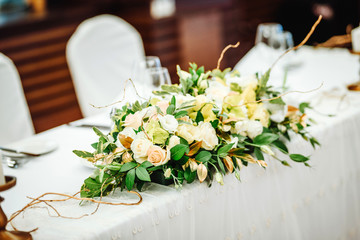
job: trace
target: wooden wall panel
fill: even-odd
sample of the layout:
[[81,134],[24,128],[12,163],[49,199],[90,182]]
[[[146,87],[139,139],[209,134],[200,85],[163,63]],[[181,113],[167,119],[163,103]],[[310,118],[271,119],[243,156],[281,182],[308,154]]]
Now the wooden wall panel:
[[82,117],[76,97],[73,84],[71,79],[66,60],[65,53],[66,44],[69,38],[76,28],[77,24],[60,25],[62,24],[36,31],[31,31],[19,36],[12,36],[0,39],[0,51],[13,60],[18,70],[23,86],[26,98],[36,132],[40,132],[65,123],[76,120]]

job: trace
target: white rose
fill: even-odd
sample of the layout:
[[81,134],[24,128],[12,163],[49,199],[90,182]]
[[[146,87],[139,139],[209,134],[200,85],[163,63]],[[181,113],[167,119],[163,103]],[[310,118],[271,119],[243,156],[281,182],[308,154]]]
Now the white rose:
[[168,146],[170,149],[175,146],[179,144],[180,144],[180,138],[177,136],[174,135],[170,137]]
[[174,133],[176,130],[178,126],[178,122],[174,116],[172,115],[166,114],[168,115],[162,116],[159,115],[158,118],[163,129],[164,129],[170,133]]
[[157,114],[157,111],[155,106],[153,106],[145,108],[140,111],[139,116],[140,114],[142,118],[146,118],[151,117]]
[[243,136],[247,136],[247,124],[248,120],[242,120],[244,121],[240,121],[236,122],[234,129],[232,129],[232,133],[234,133],[239,134]]
[[202,141],[202,143],[201,147],[207,150],[211,150],[215,148],[216,145],[218,145],[218,140],[215,129],[212,126],[209,122],[200,122],[198,126],[197,127],[197,131],[196,140],[198,141]]
[[119,134],[125,135],[127,137],[131,137],[129,138],[135,139],[136,135],[136,134],[133,128],[131,127],[125,127]]
[[180,124],[178,127],[176,132],[178,136],[182,137],[183,138],[190,144],[195,140],[196,130],[196,129],[193,125],[185,124]]
[[230,88],[220,83],[215,81],[211,81],[208,88],[206,89],[205,93],[207,97],[214,100],[217,106],[221,108],[224,98],[229,94],[230,90]]
[[235,77],[227,78],[227,83],[235,83],[239,85],[242,89],[244,89],[248,86],[251,86],[252,89],[256,89],[258,82],[258,81],[255,74],[251,74],[253,75],[249,75],[241,77]]
[[250,138],[253,139],[257,136],[261,134],[263,130],[263,126],[260,121],[249,120],[246,125],[247,129],[247,133]]
[[287,113],[288,106],[286,105],[274,104],[267,102],[265,102],[264,105],[271,113],[270,118],[273,121],[279,123],[283,121],[284,121],[285,117]]
[[141,163],[146,160],[148,149],[152,146],[152,142],[150,140],[143,138],[137,138],[133,140],[130,147],[131,149],[134,154],[134,158],[137,162]]

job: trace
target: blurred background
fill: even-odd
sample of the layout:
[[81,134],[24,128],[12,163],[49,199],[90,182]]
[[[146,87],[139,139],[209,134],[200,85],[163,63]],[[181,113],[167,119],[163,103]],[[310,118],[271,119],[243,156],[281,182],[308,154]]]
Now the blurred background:
[[309,41],[310,45],[323,42],[335,35],[345,34],[359,25],[360,0],[333,0],[329,1],[291,0],[133,0],[0,0],[0,51],[13,60],[19,72],[25,95],[36,132],[40,132],[56,126],[83,118],[76,96],[73,83],[67,63],[65,52],[67,42],[81,22],[96,15],[107,13],[119,16],[136,28],[143,40],[146,56],[159,56],[164,67],[168,67],[173,83],[177,82],[175,64],[187,69],[188,62],[194,62],[208,69],[215,68],[222,49],[229,44],[241,43],[240,47],[227,51],[221,67],[232,67],[253,47],[258,24],[266,22],[277,22],[293,34],[295,45],[303,39],[320,14],[325,17]]

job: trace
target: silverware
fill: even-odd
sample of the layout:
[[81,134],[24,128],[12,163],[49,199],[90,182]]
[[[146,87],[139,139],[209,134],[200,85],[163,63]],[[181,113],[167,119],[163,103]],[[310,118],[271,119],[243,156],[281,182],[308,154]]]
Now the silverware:
[[110,131],[111,129],[111,127],[110,126],[102,125],[87,124],[83,123],[85,124],[75,124],[69,123],[66,125],[73,127],[89,128],[91,128],[95,127],[99,129],[106,130]]
[[11,168],[18,168],[19,165],[17,160],[6,156],[6,157],[3,158],[7,161],[6,162],[7,166]]
[[36,154],[27,152],[21,151],[14,149],[4,147],[0,146],[0,150],[2,150],[8,152],[20,154],[22,154],[35,157],[40,156],[40,154]]

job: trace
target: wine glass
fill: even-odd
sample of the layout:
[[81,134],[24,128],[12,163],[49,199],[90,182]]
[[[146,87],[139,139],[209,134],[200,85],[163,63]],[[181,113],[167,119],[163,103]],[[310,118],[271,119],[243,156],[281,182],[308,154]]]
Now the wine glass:
[[162,87],[160,86],[166,84],[170,85],[171,83],[171,79],[167,68],[163,67],[155,67],[153,68],[148,68],[146,72],[147,74],[146,73],[148,83],[151,85],[153,90],[158,90]]
[[293,47],[294,45],[293,37],[291,33],[287,31],[283,31],[285,32],[274,33],[269,39],[269,43],[268,45],[274,49],[279,50],[283,52]]
[[281,24],[277,23],[262,23],[258,25],[256,35],[255,41],[255,45],[259,44],[260,43],[264,43],[265,45],[269,45],[270,40],[273,35],[278,33],[282,33],[283,32],[283,28]]

